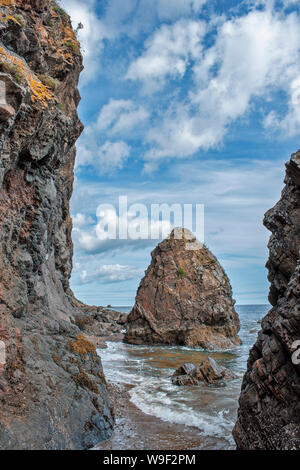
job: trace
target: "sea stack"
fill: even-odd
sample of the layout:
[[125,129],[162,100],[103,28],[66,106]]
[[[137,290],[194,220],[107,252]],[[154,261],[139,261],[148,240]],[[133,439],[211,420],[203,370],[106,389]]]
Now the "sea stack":
[[79,328],[76,320],[83,315],[82,304],[75,300],[69,287],[69,280],[72,268],[72,222],[69,211],[69,202],[72,192],[76,141],[83,128],[77,114],[77,108],[80,98],[77,86],[82,64],[80,46],[72,29],[70,18],[56,3],[48,0],[17,0],[0,2],[0,180],[0,449],[86,449],[111,436],[114,421],[100,359],[93,344],[88,341]]
[[[214,255],[203,245],[198,242],[190,231],[186,229],[174,229],[169,237],[160,243],[152,253],[152,260],[138,289],[135,304],[128,317],[127,330],[124,341],[133,344],[149,344],[184,345],[209,349],[224,349],[241,343],[237,335],[239,328],[239,319],[234,307],[235,302],[232,297],[232,290],[228,277]],[[182,236],[178,238],[178,230]]]
[[299,257],[300,239],[300,151],[294,154],[286,165],[285,185],[279,202],[265,214],[264,224],[272,233],[269,243],[269,258],[267,263],[270,285],[269,300],[273,307],[263,320],[257,340],[250,352],[239,401],[238,419],[233,432],[238,449],[285,450],[300,449],[300,284],[300,261]]

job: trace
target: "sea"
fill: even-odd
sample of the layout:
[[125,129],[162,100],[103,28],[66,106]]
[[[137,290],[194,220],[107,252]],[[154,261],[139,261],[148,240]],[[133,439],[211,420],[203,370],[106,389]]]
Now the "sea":
[[[203,437],[219,437],[226,441],[226,449],[236,448],[231,433],[237,417],[238,399],[250,349],[255,342],[260,326],[260,321],[267,314],[270,305],[244,305],[235,307],[240,317],[241,326],[239,336],[243,342],[240,346],[223,351],[218,350],[208,351],[175,346],[141,346],[131,345],[120,342],[107,342],[107,349],[99,350],[105,374],[108,380],[113,383],[131,384],[130,395],[131,401],[144,413],[159,418],[164,421],[193,427]],[[170,378],[175,370],[184,362],[198,363],[207,355],[213,357],[217,363],[230,369],[236,377],[224,386],[220,386],[200,384],[199,386],[176,386],[172,384]],[[128,314],[132,307],[112,307],[117,310]]]

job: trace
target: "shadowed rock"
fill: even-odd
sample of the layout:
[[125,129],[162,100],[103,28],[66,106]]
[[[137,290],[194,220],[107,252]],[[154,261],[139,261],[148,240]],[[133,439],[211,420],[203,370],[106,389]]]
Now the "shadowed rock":
[[232,378],[230,371],[223,367],[218,365],[215,360],[210,357],[207,357],[197,366],[192,363],[185,363],[179,368],[175,371],[173,375],[171,380],[174,385],[198,385],[202,382],[208,384],[215,384],[219,383],[224,380]]
[[[228,348],[241,343],[237,335],[239,328],[239,319],[234,307],[230,283],[223,269],[212,253],[204,246],[199,244],[189,230],[184,230],[183,238],[177,239],[173,230],[169,238],[160,243],[152,253],[152,260],[139,286],[134,307],[128,317],[125,341],[134,344],[163,344],[186,345],[191,347],[216,348],[221,349]],[[198,248],[191,250],[186,247],[192,243]]]
[[269,300],[273,307],[261,323],[261,330],[255,343],[250,352],[239,401],[238,418],[233,433],[238,449],[280,449],[285,450],[300,449],[300,365],[293,355],[299,346],[294,342],[300,339],[300,261],[299,257],[300,241],[300,150],[291,157],[286,166],[285,186],[282,192],[280,201],[265,215],[264,224],[272,233],[269,241],[268,278],[271,283],[269,295]]

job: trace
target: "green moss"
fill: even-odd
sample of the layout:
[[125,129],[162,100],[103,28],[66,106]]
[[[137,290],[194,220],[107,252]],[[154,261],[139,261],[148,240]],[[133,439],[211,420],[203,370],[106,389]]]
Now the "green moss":
[[21,27],[24,27],[25,25],[25,23],[22,17],[21,16],[16,14],[15,16],[14,14],[14,18],[17,20]]
[[67,41],[66,40],[65,45],[71,49],[75,52],[77,53],[79,52],[79,48],[77,44],[71,41]]
[[53,91],[55,90],[57,85],[55,80],[51,77],[47,75],[38,75],[39,80],[46,86]]
[[20,68],[15,64],[13,64],[6,60],[1,58],[0,61],[0,66],[4,72],[11,74],[18,84],[24,84],[26,81],[22,69]]
[[184,270],[182,269],[184,268],[178,268],[178,273],[181,279],[182,278],[183,278],[185,274]]

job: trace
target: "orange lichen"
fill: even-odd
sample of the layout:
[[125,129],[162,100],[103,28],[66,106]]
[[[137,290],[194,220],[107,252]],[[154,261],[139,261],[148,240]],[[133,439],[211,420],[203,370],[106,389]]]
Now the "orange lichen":
[[26,64],[19,58],[11,54],[2,47],[0,47],[0,62],[5,63],[11,68],[7,70],[16,77],[18,82],[26,81],[30,88],[31,92],[32,101],[40,101],[43,107],[47,106],[47,101],[53,100],[55,99],[49,88],[42,83],[38,78],[38,77],[31,72]]
[[47,100],[51,100],[53,96],[49,88],[43,84],[43,83],[38,80],[29,78],[29,83],[32,93],[32,97],[33,101],[39,100],[43,102]]
[[20,26],[22,26],[21,24],[15,17],[11,16],[7,16],[3,18],[2,16],[1,20],[3,19],[5,21],[11,20]]
[[15,1],[13,0],[1,0],[1,5],[4,6],[8,6],[15,5]]
[[82,334],[78,334],[78,335],[75,341],[69,341],[69,345],[73,352],[80,354],[82,360],[85,360],[85,355],[89,353],[95,354],[96,353],[96,349],[94,345],[87,340]]
[[58,356],[57,352],[54,351],[54,352],[52,356],[55,363],[59,365],[61,361],[59,355]]
[[97,383],[89,378],[89,377],[84,371],[80,371],[78,375],[72,376],[72,378],[77,385],[85,389],[88,389],[97,394],[99,394]]

